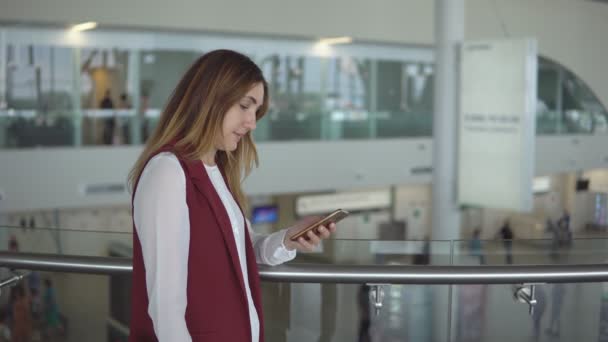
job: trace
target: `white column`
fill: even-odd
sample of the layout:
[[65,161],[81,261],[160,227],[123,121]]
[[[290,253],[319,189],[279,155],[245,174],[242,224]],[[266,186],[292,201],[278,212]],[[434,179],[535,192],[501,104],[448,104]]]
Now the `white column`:
[[[7,66],[7,51],[6,47],[7,43],[6,36],[6,30],[0,27],[0,148],[6,148],[5,143],[9,122],[8,118],[4,118],[1,116],[7,114],[4,112],[7,108],[6,86],[7,80],[6,74]],[[2,199],[0,199],[0,208],[2,205]],[[2,218],[0,215],[0,224],[2,224]],[[2,195],[0,192],[0,196]]]
[[[464,37],[464,0],[435,0],[435,59],[436,63],[434,93],[433,140],[432,227],[431,239],[436,240],[450,240],[459,238],[460,228],[460,215],[456,201],[457,175],[458,96],[459,92],[458,81],[458,48]],[[455,291],[452,286],[433,286],[433,341],[451,341],[451,330],[455,326],[452,322],[452,313],[456,311]],[[455,248],[450,248],[447,243],[437,243],[431,246],[431,262],[436,263],[446,263],[450,261],[449,254]]]
[[6,36],[6,30],[0,27],[0,110],[6,109],[7,105],[6,100],[7,102],[6,95],[6,85],[7,77],[6,79],[7,61],[7,51],[6,47],[7,43]]
[[72,49],[72,65],[73,69],[72,92],[72,107],[73,113],[72,117],[73,121],[73,132],[74,136],[73,144],[76,148],[82,146],[83,125],[81,95],[82,91],[81,86],[81,62],[82,64],[81,55],[81,48],[75,45]]
[[460,215],[456,201],[457,163],[458,99],[459,90],[458,83],[458,63],[457,56],[458,48],[464,37],[464,0],[435,0],[435,55],[436,63],[434,93],[433,153],[432,207],[433,211],[432,224],[432,238],[445,240],[459,238],[460,224]]
[[139,50],[131,49],[133,50],[129,50],[128,61],[128,69],[127,82],[128,94],[130,95],[132,108],[134,112],[133,116],[129,118],[129,123],[131,140],[130,145],[137,145],[142,144],[142,124],[145,123],[145,113],[141,113],[141,106],[140,99],[141,95],[140,82],[140,54]]
[[377,90],[378,82],[378,61],[374,59],[370,61],[370,70],[369,75],[370,79],[369,84],[370,100],[369,107],[370,105],[369,118],[369,138],[374,140],[377,136],[377,118],[379,113],[378,110],[378,88]]

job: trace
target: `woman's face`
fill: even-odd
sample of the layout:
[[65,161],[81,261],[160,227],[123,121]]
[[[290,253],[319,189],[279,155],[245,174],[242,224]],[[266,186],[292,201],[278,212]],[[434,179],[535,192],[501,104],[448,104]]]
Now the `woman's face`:
[[238,144],[243,137],[256,128],[256,113],[259,107],[263,104],[264,94],[264,88],[262,83],[258,83],[249,90],[247,94],[229,109],[224,118],[222,125],[222,136],[216,147],[218,150],[229,151],[233,151],[237,149]]

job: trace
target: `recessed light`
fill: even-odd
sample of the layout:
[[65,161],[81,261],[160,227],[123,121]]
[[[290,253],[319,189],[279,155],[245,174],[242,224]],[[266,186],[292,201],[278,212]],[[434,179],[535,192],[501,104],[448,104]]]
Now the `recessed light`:
[[89,22],[85,22],[78,24],[75,25],[70,28],[71,31],[78,32],[82,31],[89,30],[96,28],[98,24],[95,22],[91,22],[93,21]]
[[353,37],[344,36],[342,37],[323,38],[319,40],[320,45],[321,44],[327,45],[344,44],[348,44],[353,42]]

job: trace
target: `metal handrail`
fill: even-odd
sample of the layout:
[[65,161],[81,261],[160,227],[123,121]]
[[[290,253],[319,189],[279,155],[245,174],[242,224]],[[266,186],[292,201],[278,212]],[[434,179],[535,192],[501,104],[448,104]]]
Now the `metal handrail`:
[[13,269],[34,270],[39,271],[60,272],[109,275],[131,274],[132,270],[132,261],[130,258],[85,256],[33,253],[0,252],[0,267],[5,267]]
[[[372,265],[299,264],[298,264],[292,263],[273,267],[262,265],[258,267],[262,281],[279,282],[312,283],[333,283],[416,284],[446,285],[451,284],[508,284],[531,283],[567,283],[608,282],[608,264],[550,265],[450,266]],[[0,252],[0,266],[16,269],[75,273],[113,275],[129,275],[132,271],[132,261],[128,258],[80,256],[44,254]]]

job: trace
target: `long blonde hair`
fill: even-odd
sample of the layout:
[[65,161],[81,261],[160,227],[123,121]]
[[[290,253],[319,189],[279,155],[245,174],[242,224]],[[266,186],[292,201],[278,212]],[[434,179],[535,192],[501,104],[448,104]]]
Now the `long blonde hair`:
[[[174,144],[174,153],[181,159],[190,161],[199,159],[206,153],[214,148],[214,143],[222,133],[222,124],[225,115],[230,108],[244,97],[253,86],[262,83],[264,88],[264,100],[255,116],[258,121],[267,112],[269,99],[268,86],[259,67],[245,55],[229,50],[216,50],[205,54],[192,64],[183,76],[170,97],[154,131],[147,141],[144,149],[129,174],[128,183],[130,190],[134,193],[137,182],[149,158],[166,144]],[[236,200],[245,211],[247,207],[247,201],[241,187],[243,180],[259,162],[256,148],[250,131],[241,141],[234,152],[217,151],[216,156],[217,164],[226,176],[228,185]]]

